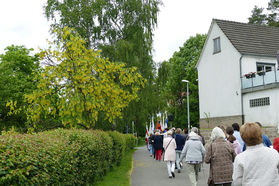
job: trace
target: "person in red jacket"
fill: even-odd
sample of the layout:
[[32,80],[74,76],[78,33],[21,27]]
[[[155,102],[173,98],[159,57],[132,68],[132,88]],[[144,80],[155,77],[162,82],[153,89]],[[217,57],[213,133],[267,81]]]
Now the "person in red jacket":
[[273,144],[273,148],[278,151],[279,154],[279,137],[277,137],[276,139],[275,137]]

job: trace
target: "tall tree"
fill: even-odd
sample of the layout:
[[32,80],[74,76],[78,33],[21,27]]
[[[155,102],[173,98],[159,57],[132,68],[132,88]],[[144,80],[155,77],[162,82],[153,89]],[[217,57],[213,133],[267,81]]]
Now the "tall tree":
[[10,100],[14,100],[20,108],[24,103],[24,95],[30,93],[35,89],[36,85],[34,77],[36,72],[38,72],[39,68],[38,55],[31,55],[30,52],[34,49],[28,49],[23,46],[13,46],[8,46],[5,50],[5,54],[0,55],[0,117],[0,121],[1,129],[5,128],[7,129],[13,126],[23,129],[25,129],[26,115],[24,111],[17,115],[8,116],[9,110],[6,105]]
[[[47,63],[54,65],[47,66],[37,77],[38,81],[37,89],[30,94],[26,96],[28,121],[36,125],[41,120],[47,116],[58,117],[64,125],[75,126],[82,126],[86,128],[93,128],[99,116],[99,112],[103,112],[107,120],[112,123],[115,118],[121,117],[121,111],[133,100],[138,98],[137,93],[144,84],[144,80],[140,74],[136,72],[136,68],[126,68],[124,64],[111,62],[107,59],[101,57],[99,52],[95,52],[91,49],[86,49],[84,40],[77,34],[65,27],[62,32],[57,32],[60,34],[61,42],[64,43],[63,47],[56,46],[40,53],[41,60],[51,61]],[[12,111],[14,105],[12,101],[10,104]]]
[[249,22],[249,23],[254,24],[266,25],[279,27],[279,0],[270,0],[269,4],[268,2],[268,6],[266,9],[266,13],[264,13],[265,8],[260,8],[256,6],[254,8],[252,11],[252,13],[251,17],[248,18]]
[[274,26],[279,27],[279,0],[270,0],[269,4],[268,2],[268,6],[267,10],[269,11],[269,13],[267,17],[268,25],[270,26]]
[[247,23],[254,24],[265,25],[266,23],[266,17],[268,17],[264,14],[263,13],[264,8],[260,8],[256,6],[255,6],[253,10],[252,9],[252,13],[251,17],[248,18],[249,22]]
[[187,127],[187,115],[186,84],[181,82],[184,78],[189,81],[189,90],[190,120],[191,126],[198,126],[199,120],[199,112],[198,91],[197,72],[195,66],[198,60],[204,44],[206,37],[207,36],[198,34],[194,37],[190,37],[184,44],[179,51],[174,53],[173,57],[169,60],[170,66],[170,73],[169,78],[167,84],[166,93],[169,97],[168,98],[169,106],[170,104],[169,113],[174,114],[174,119],[173,124],[174,126],[183,128]]
[[168,96],[166,93],[167,85],[170,74],[170,63],[167,61],[163,61],[165,62],[159,63],[158,67],[158,71],[155,83],[156,83],[155,85],[157,93],[156,94],[156,100],[159,102],[155,105],[157,106],[157,112],[163,112],[167,111]]
[[[126,63],[128,67],[136,66],[140,74],[147,80],[145,88],[139,91],[139,101],[132,101],[124,111],[124,117],[115,121],[118,130],[124,130],[127,125],[131,125],[133,120],[136,125],[136,129],[142,134],[144,134],[144,127],[150,113],[155,111],[149,108],[155,108],[156,102],[153,95],[155,93],[154,80],[154,75],[155,66],[152,60],[152,45],[153,31],[157,23],[157,17],[162,0],[73,0],[68,0],[64,1],[54,0],[48,0],[44,8],[46,17],[52,22],[52,28],[62,28],[66,26],[74,28],[86,42],[86,48],[101,49],[101,56],[108,57],[111,61],[122,62]],[[96,127],[102,128],[104,120],[101,119],[96,123]]]
[[127,36],[136,35],[141,32],[144,33],[144,42],[148,41],[152,41],[152,31],[157,21],[157,14],[159,10],[158,7],[161,2],[160,0],[86,0],[67,0],[63,1],[57,0],[48,0],[46,5],[44,7],[46,17],[52,21],[52,27],[61,29],[67,26],[75,29],[85,40],[88,47],[99,47],[100,44],[112,44],[119,40],[123,39]]

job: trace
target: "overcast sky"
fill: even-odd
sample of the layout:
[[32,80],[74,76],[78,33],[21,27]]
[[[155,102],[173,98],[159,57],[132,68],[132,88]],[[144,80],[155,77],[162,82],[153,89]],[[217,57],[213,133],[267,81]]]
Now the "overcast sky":
[[[207,33],[211,22],[212,18],[227,20],[242,22],[247,22],[252,10],[255,5],[266,8],[269,0],[163,0],[164,4],[159,14],[158,25],[154,33],[153,53],[155,62],[160,62],[164,60],[168,60],[183,44],[190,36],[194,36],[198,33],[203,34]],[[24,45],[28,48],[33,48],[38,52],[38,47],[45,48],[47,45],[46,39],[50,39],[49,30],[49,25],[43,14],[43,9],[42,7],[46,0],[0,0],[0,54],[4,53],[4,48],[12,44],[19,45]]]

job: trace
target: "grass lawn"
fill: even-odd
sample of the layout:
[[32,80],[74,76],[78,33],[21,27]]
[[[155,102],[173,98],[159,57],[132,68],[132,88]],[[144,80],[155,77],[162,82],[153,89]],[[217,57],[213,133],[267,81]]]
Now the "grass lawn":
[[107,174],[103,179],[103,180],[97,183],[96,182],[96,186],[130,186],[130,180],[132,168],[132,155],[135,150],[134,149],[129,151],[124,155],[124,156],[120,165],[121,166],[116,166],[110,171]]

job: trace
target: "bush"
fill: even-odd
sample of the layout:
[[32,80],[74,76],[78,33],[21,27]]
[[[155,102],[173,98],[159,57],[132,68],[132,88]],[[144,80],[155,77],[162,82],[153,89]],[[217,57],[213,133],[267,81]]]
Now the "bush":
[[146,145],[146,141],[145,137],[138,137],[138,146],[142,146]]
[[104,176],[113,163],[119,163],[125,150],[133,147],[133,141],[130,135],[126,135],[115,132],[92,131],[78,130],[76,129],[72,130],[58,129],[56,130],[48,131],[35,134],[27,134],[27,135],[8,133],[0,137],[0,185],[77,185],[92,184]]

